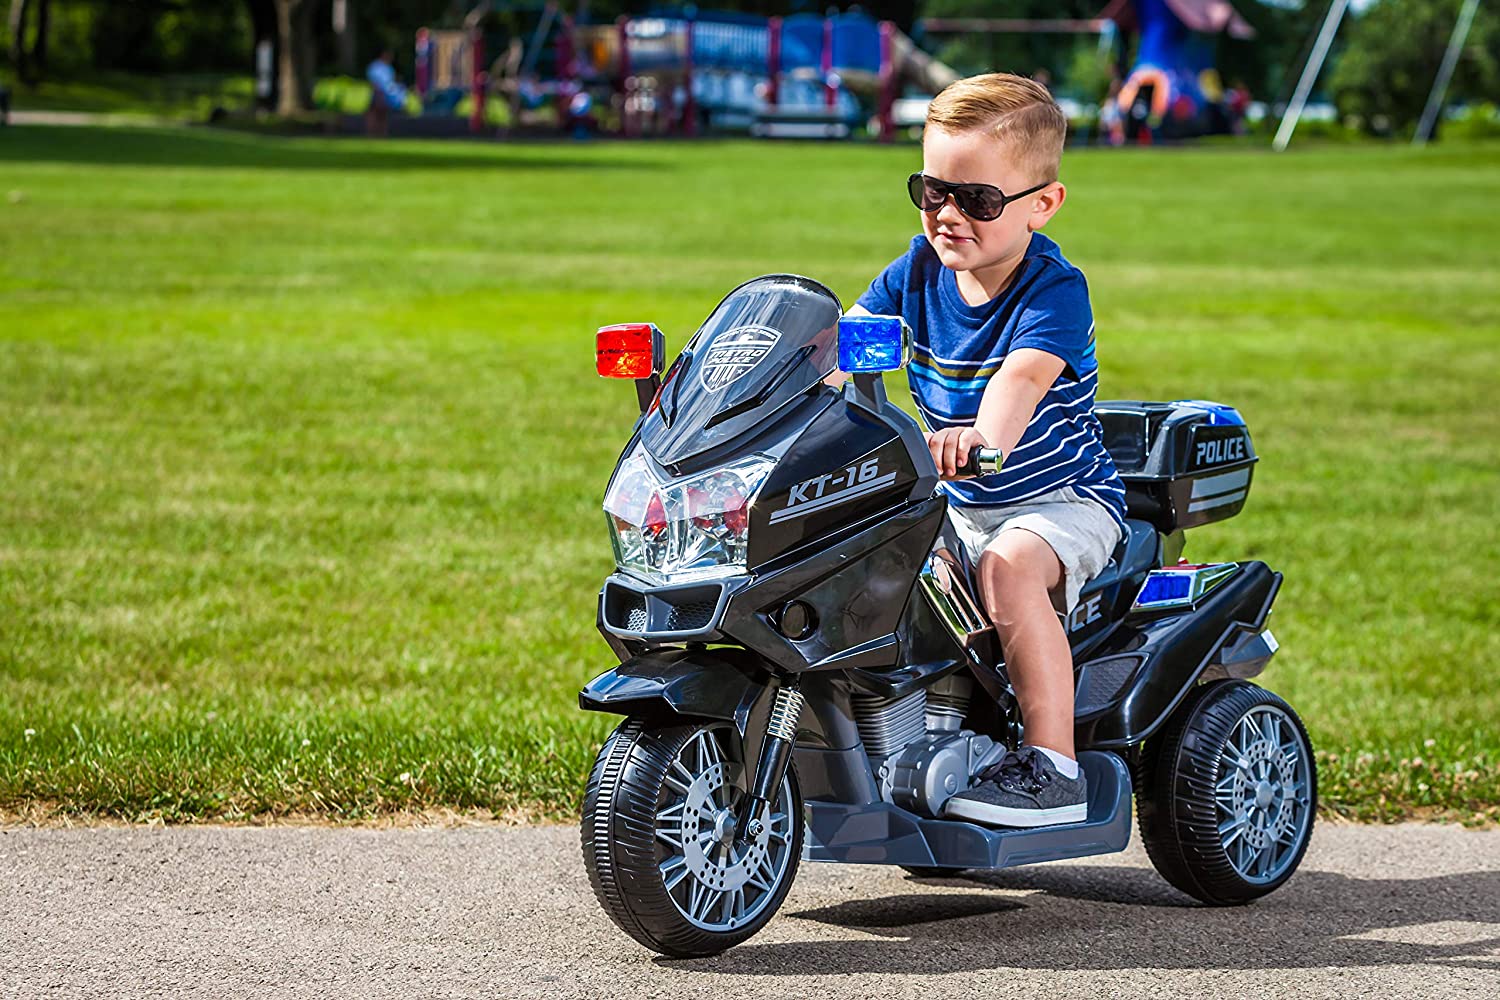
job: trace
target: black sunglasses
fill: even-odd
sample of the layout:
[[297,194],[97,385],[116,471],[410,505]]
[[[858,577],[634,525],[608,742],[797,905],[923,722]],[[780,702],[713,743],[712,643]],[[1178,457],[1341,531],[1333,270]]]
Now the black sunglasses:
[[1007,195],[996,186],[985,184],[955,184],[918,173],[911,174],[908,180],[909,195],[914,205],[924,212],[937,213],[951,194],[958,209],[965,215],[977,221],[992,221],[1000,216],[1008,203],[1037,192],[1048,186],[1052,182],[1044,182],[1013,195]]

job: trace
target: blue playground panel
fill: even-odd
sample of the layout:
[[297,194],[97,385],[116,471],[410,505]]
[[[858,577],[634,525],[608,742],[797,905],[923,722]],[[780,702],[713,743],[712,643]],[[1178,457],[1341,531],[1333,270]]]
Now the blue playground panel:
[[[768,18],[733,12],[698,12],[693,19],[693,97],[703,109],[711,111],[754,112],[762,105],[755,88],[767,78],[770,41]],[[821,75],[826,18],[811,13],[783,17],[779,61],[780,74],[778,102],[782,107],[825,108],[826,94]],[[633,22],[630,62],[632,72],[681,68],[681,47],[675,43],[686,30],[687,20],[677,9],[655,9]],[[832,68],[835,73],[854,70],[878,75],[880,68],[880,33],[877,21],[861,13],[847,13],[832,17]],[[862,113],[859,99],[841,86],[835,98],[834,113],[851,121]]]
[[[769,31],[767,18],[729,12],[699,12],[694,18],[693,68],[726,70],[765,75],[769,56]],[[833,16],[833,67],[835,72],[852,69],[878,74],[880,67],[880,40],[878,23],[865,14],[849,13]],[[821,68],[825,17],[811,14],[799,14],[783,18],[780,63],[781,72]],[[642,45],[642,39],[632,38],[631,68],[650,69],[680,64],[676,51]],[[686,20],[679,11],[655,11],[637,20],[660,22],[665,34],[674,36],[685,30]]]

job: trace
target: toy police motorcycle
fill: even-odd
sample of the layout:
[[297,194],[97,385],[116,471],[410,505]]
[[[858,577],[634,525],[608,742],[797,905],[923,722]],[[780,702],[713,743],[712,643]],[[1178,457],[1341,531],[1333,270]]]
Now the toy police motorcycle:
[[[666,956],[708,956],[748,939],[774,916],[802,860],[901,865],[918,874],[999,867],[1122,851],[1130,838],[1132,793],[1149,858],[1170,883],[1207,904],[1241,904],[1274,890],[1293,874],[1309,843],[1316,806],[1315,764],[1305,727],[1284,700],[1250,683],[1278,648],[1265,625],[1282,578],[1258,560],[1193,566],[1179,560],[1186,529],[1238,514],[1247,497],[1256,456],[1243,419],[1230,407],[1202,401],[1098,403],[1106,443],[1128,488],[1125,537],[1065,622],[1076,666],[1076,742],[1089,789],[1085,822],[1026,829],[991,828],[940,817],[946,800],[1021,741],[1023,723],[966,557],[951,529],[937,471],[916,422],[887,400],[880,375],[907,363],[910,333],[898,317],[844,318],[835,294],[808,278],[775,274],[744,283],[722,301],[664,376],[664,337],[649,323],[603,328],[597,338],[599,373],[636,379],[642,415],[609,484],[604,503],[618,567],[599,594],[598,627],[621,662],[581,691],[581,708],[626,716],[602,746],[587,784],[581,832],[584,858],[596,897],[625,933]],[[823,381],[836,366],[853,376],[839,391]],[[979,472],[986,455],[975,449],[966,472]]]

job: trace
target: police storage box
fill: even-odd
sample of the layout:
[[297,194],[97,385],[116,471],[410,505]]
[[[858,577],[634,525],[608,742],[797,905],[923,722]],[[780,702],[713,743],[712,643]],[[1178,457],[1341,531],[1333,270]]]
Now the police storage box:
[[1248,495],[1256,455],[1244,420],[1233,407],[1205,400],[1181,400],[1169,402],[1129,401],[1100,401],[1094,408],[1103,428],[1105,446],[1113,458],[1126,488],[1128,516],[1150,522],[1161,531],[1170,532],[1222,520],[1239,513]]

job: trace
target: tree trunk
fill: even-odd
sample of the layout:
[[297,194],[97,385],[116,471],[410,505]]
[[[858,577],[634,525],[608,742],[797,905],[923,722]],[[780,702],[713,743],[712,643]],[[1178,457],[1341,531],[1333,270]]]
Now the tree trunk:
[[332,25],[335,35],[339,71],[346,75],[355,75],[357,70],[356,59],[356,48],[355,15],[353,9],[353,0],[332,0]]
[[295,52],[299,67],[299,74],[303,87],[302,98],[305,105],[310,108],[313,106],[313,91],[317,73],[317,34],[315,28],[315,16],[320,0],[303,0],[299,8],[300,22],[295,31]]
[[50,0],[35,0],[36,18],[36,27],[31,49],[31,61],[35,78],[39,79],[46,73],[48,57],[48,39],[50,23]]
[[31,8],[31,0],[11,0],[8,23],[10,34],[10,60],[18,78],[24,82],[32,82],[25,40],[25,33]]
[[294,115],[311,110],[315,52],[311,18],[314,0],[276,0],[278,36],[277,56],[278,68],[278,95],[277,112],[284,115]]

